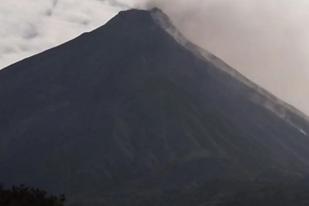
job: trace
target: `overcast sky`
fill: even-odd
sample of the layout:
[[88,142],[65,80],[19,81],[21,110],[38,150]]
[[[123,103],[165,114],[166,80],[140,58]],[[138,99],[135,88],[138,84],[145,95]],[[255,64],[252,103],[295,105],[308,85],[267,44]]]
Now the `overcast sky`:
[[103,24],[121,9],[121,5],[115,5],[107,1],[101,0],[1,0],[0,5],[0,69],[23,58],[47,49],[69,40],[83,32],[93,29]]
[[294,105],[309,114],[309,28],[307,24],[309,19],[309,0],[156,0],[152,1],[148,0],[1,0],[0,7],[0,69],[24,58],[60,44],[75,37],[83,32],[89,31],[103,24],[121,10],[136,6],[144,8],[155,6],[161,7],[168,14],[179,29],[194,42],[220,57],[235,68],[276,95]]

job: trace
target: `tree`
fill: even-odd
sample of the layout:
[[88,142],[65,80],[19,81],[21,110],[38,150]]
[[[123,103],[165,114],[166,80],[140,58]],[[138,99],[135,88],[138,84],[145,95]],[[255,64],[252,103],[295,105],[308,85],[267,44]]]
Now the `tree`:
[[26,187],[25,185],[15,186],[9,189],[4,189],[0,184],[0,205],[3,206],[63,206],[65,201],[65,196],[63,195],[57,196],[49,195],[48,196],[46,191],[35,188]]

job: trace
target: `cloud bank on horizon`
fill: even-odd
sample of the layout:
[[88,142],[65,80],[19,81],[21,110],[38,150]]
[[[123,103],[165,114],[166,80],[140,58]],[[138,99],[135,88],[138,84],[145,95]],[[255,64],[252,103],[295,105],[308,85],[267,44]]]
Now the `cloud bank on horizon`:
[[192,41],[220,57],[244,74],[276,95],[294,105],[309,114],[309,57],[309,28],[306,24],[309,17],[309,0],[303,0],[294,1],[290,0],[89,0],[85,1],[69,0],[2,0],[0,7],[0,22],[1,26],[0,33],[0,69],[19,60],[60,44],[77,36],[82,33],[102,25],[118,12],[132,7],[145,8],[158,7],[164,10],[171,18],[177,27]]

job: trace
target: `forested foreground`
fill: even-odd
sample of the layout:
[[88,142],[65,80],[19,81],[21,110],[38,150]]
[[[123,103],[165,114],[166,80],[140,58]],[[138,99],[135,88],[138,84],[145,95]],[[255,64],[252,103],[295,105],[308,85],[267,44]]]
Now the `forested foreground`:
[[6,189],[1,186],[0,189],[0,206],[63,206],[64,204],[65,199],[64,195],[58,196],[56,196],[48,195],[46,191],[35,188],[31,188],[23,185],[19,185],[21,186],[14,186],[8,189]]
[[48,195],[46,191],[34,188],[27,187],[22,185],[17,187],[12,187],[8,189],[0,188],[0,206],[62,206],[66,205],[71,206],[89,205],[112,206],[201,206],[255,206],[309,206],[309,185],[307,180],[300,181],[280,182],[249,182],[227,181],[212,181],[202,186],[189,186],[185,188],[174,190],[159,191],[154,189],[150,190],[137,190],[126,193],[122,193],[104,194],[93,198],[93,201],[77,201],[73,199],[66,201],[64,195],[56,196]]

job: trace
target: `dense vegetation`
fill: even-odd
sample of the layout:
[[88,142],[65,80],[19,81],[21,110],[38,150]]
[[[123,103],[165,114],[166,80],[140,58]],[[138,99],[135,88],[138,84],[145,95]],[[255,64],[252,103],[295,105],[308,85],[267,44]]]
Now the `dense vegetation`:
[[60,197],[54,196],[49,196],[46,191],[35,188],[30,188],[23,185],[19,186],[13,186],[13,187],[9,189],[5,189],[2,187],[0,187],[0,205],[3,206],[63,206],[65,199],[64,195],[58,196]]
[[[91,205],[114,206],[176,206],[195,206],[199,205],[212,206],[297,206],[309,206],[309,182],[303,179],[298,181],[274,182],[263,182],[255,181],[251,182],[231,181],[211,181],[202,186],[186,188],[180,188],[176,190],[167,190],[163,191],[157,190],[132,191],[132,193],[127,193],[101,194],[98,200],[96,197],[89,201],[73,201],[68,205]],[[0,206],[63,206],[65,199],[64,195],[58,196],[49,196],[46,191],[38,189],[26,187],[22,185],[17,187],[13,187],[9,189],[0,188]]]

